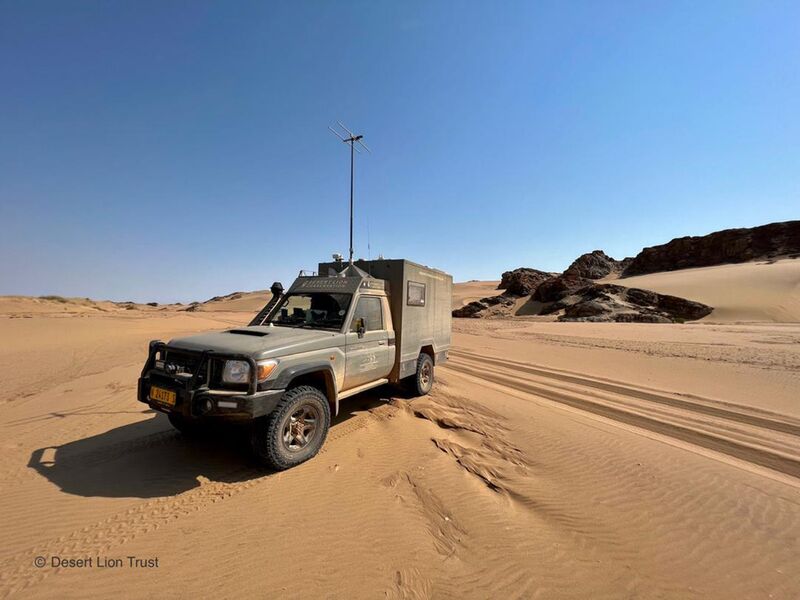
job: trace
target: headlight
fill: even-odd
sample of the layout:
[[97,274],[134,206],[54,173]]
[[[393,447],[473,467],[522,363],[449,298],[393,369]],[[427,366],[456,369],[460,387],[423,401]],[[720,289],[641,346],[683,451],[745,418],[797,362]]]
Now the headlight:
[[[249,383],[250,379],[250,366],[248,362],[236,360],[227,360],[225,364],[222,377],[223,381],[227,383]],[[277,365],[279,361],[270,359],[257,363],[257,369],[258,381],[261,383],[266,381]]]
[[250,366],[247,361],[231,360],[227,360],[225,364],[222,377],[223,381],[227,383],[248,383],[250,375]]

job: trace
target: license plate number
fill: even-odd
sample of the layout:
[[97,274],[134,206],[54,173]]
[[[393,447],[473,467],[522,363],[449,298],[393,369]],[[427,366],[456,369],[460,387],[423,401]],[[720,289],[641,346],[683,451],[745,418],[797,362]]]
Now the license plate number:
[[160,403],[170,406],[174,406],[176,402],[176,392],[157,387],[151,387],[149,395],[151,399]]

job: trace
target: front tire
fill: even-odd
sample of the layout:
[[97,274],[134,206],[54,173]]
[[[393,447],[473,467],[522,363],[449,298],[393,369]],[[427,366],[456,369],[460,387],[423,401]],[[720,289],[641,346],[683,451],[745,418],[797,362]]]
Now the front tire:
[[412,386],[412,391],[418,396],[423,396],[428,394],[432,389],[434,381],[434,366],[433,361],[428,354],[422,353],[419,357],[417,363],[417,367],[415,375],[411,378]]
[[275,410],[270,414],[254,422],[251,435],[251,445],[253,452],[260,462],[276,470],[284,470],[297,465],[317,455],[325,440],[331,421],[329,402],[323,393],[311,386],[299,386],[285,392]]

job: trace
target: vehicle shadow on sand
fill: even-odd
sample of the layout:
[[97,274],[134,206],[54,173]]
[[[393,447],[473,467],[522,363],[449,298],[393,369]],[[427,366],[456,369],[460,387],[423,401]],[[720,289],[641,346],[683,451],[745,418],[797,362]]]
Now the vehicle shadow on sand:
[[[104,433],[56,446],[37,449],[31,455],[28,466],[69,494],[88,497],[129,497],[152,498],[176,495],[200,486],[202,478],[215,482],[236,483],[271,475],[271,470],[258,464],[249,452],[248,433],[245,428],[233,426],[214,428],[200,439],[186,438],[174,430],[163,414],[147,409],[143,413],[153,415],[148,419],[113,429]],[[355,416],[384,404],[387,399],[398,395],[391,389],[380,388],[346,400],[341,405],[340,414],[332,420],[331,433]]]

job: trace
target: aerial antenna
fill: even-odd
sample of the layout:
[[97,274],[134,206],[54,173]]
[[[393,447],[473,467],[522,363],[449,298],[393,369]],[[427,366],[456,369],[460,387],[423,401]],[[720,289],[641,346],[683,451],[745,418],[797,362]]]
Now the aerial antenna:
[[336,121],[341,131],[329,126],[329,130],[335,134],[341,141],[350,145],[350,228],[349,265],[353,265],[353,223],[354,201],[354,152],[362,152],[356,144],[371,154],[370,150],[363,141],[363,135],[356,135],[341,123],[341,121]]

